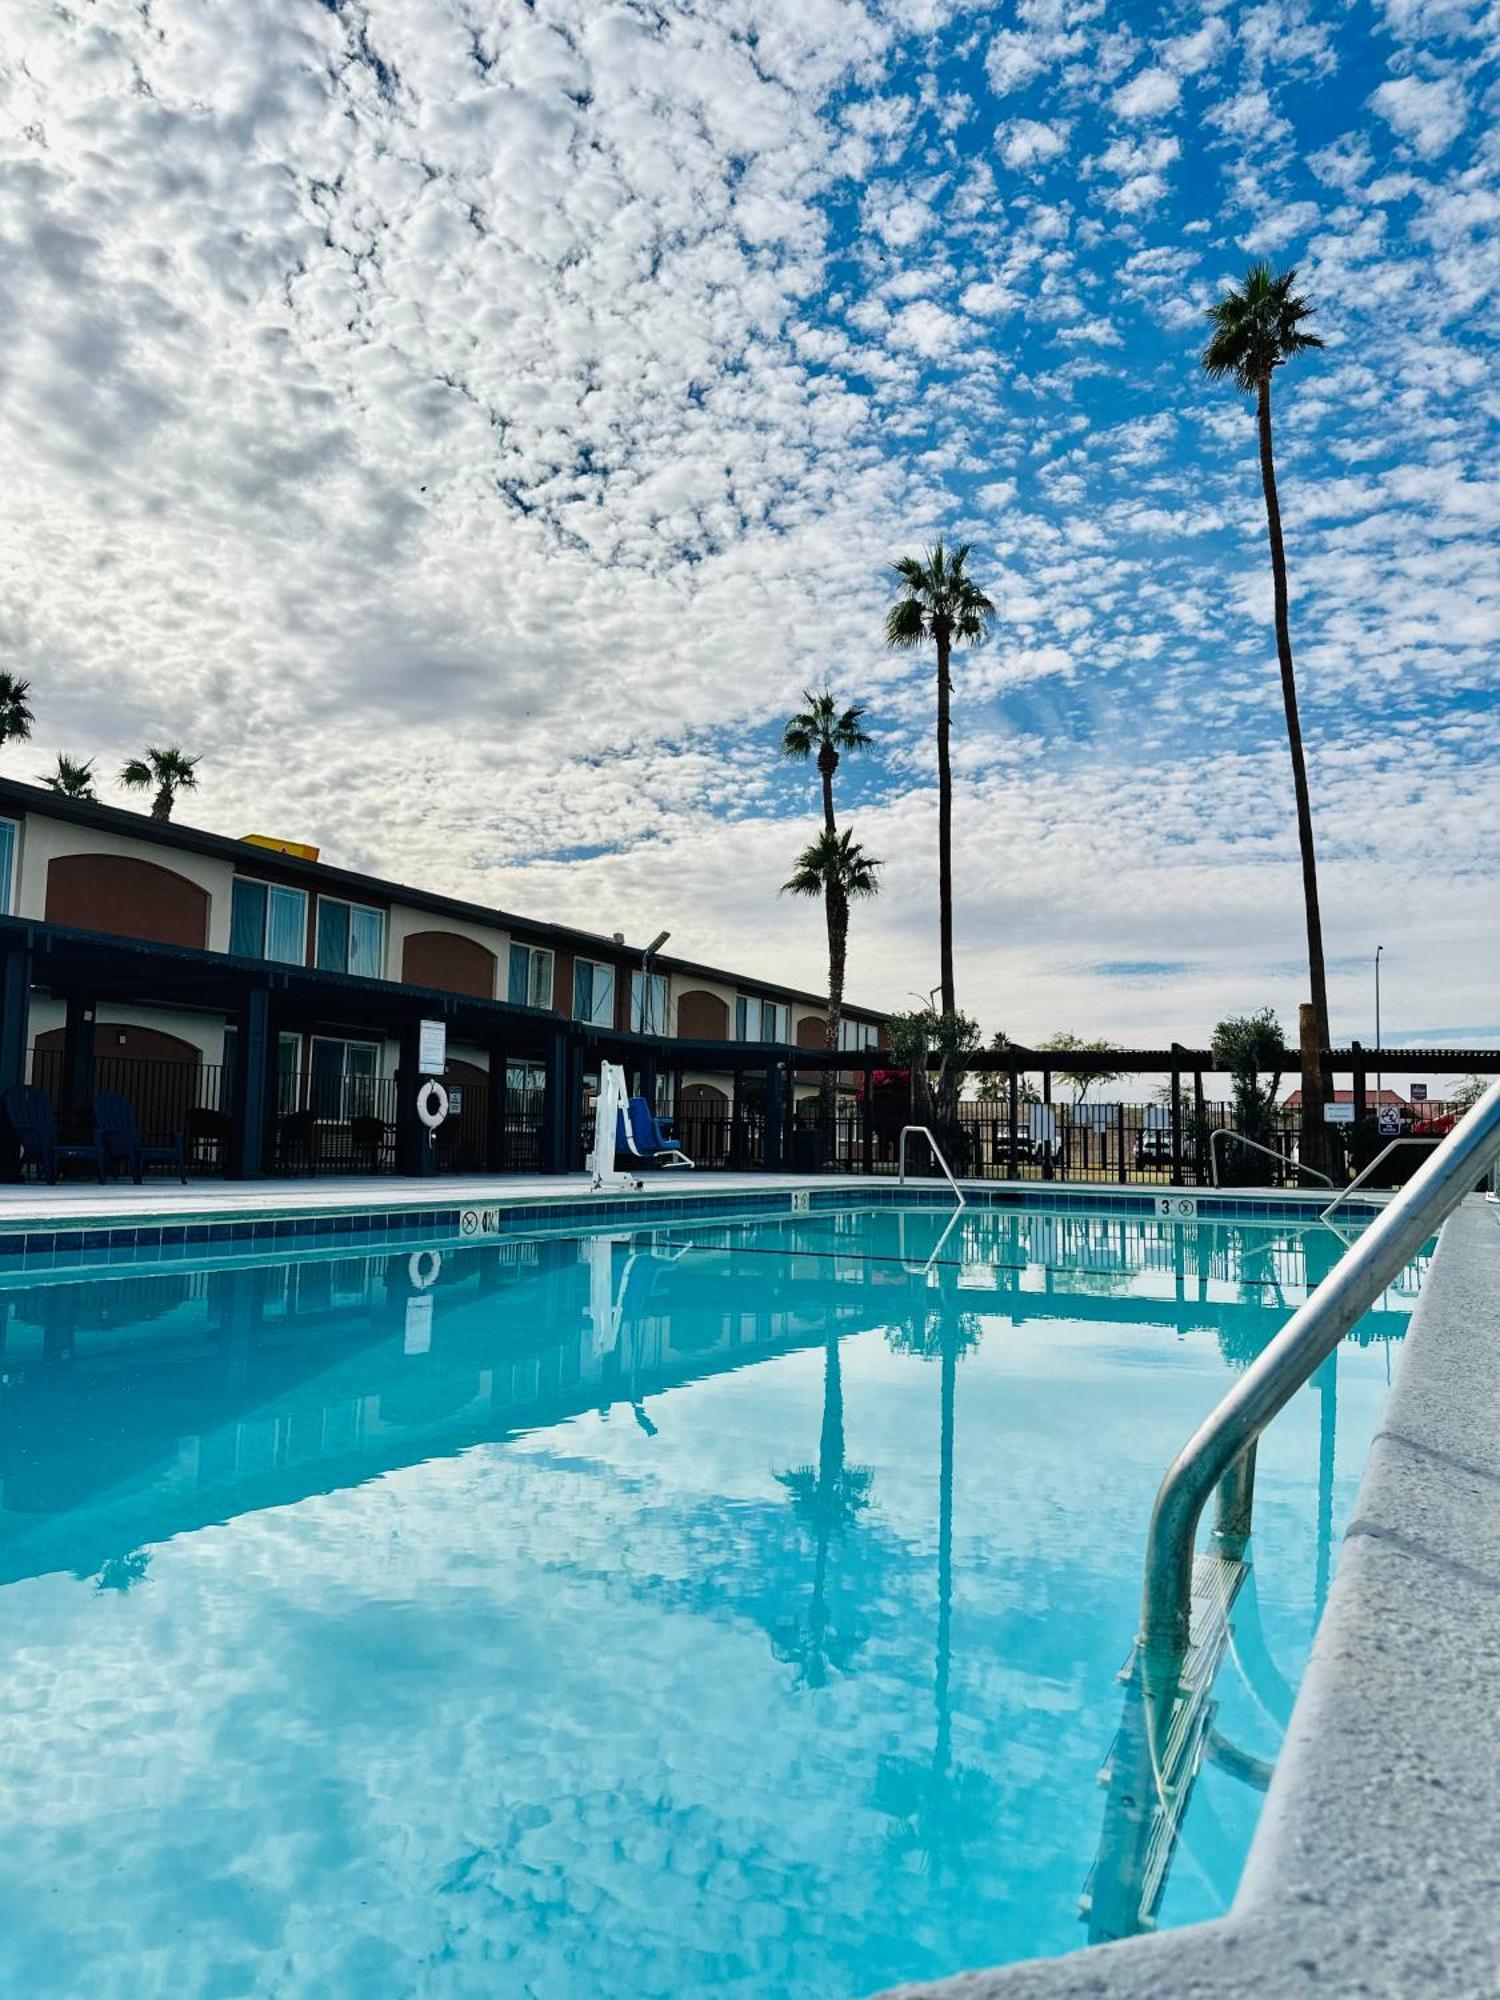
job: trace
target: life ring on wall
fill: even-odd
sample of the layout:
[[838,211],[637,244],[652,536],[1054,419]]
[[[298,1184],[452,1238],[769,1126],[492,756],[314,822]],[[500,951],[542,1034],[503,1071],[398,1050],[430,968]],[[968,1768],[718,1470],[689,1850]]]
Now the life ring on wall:
[[418,1291],[430,1289],[437,1281],[441,1274],[443,1262],[441,1252],[435,1249],[427,1249],[412,1252],[408,1261],[408,1274],[411,1285]]
[[449,1107],[449,1098],[444,1086],[435,1079],[428,1079],[417,1093],[416,1110],[420,1122],[430,1131],[435,1131],[447,1118]]

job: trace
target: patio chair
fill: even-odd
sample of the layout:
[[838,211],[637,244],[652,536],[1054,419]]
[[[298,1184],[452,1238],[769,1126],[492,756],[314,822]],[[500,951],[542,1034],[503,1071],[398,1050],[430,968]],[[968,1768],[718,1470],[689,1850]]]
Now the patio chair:
[[384,1120],[373,1114],[357,1114],[350,1120],[350,1141],[353,1154],[372,1173],[377,1172],[386,1142],[388,1128]]
[[47,1092],[34,1086],[17,1085],[3,1093],[4,1112],[20,1147],[23,1176],[26,1166],[34,1166],[49,1185],[57,1184],[62,1166],[72,1160],[93,1165],[101,1185],[105,1179],[105,1151],[96,1129],[92,1140],[60,1142],[53,1104]]
[[187,1181],[184,1136],[180,1130],[169,1139],[145,1141],[141,1137],[134,1107],[130,1100],[118,1092],[102,1092],[93,1099],[93,1117],[104,1151],[107,1167],[126,1166],[136,1185],[142,1185],[145,1167],[157,1165],[176,1166],[183,1184]]
[[186,1146],[196,1168],[210,1164],[222,1170],[227,1164],[234,1125],[233,1119],[226,1113],[212,1107],[190,1106],[186,1113],[185,1134]]
[[670,1118],[659,1120],[645,1098],[634,1097],[629,1100],[628,1111],[617,1114],[616,1151],[659,1167],[694,1167],[694,1162],[683,1151],[673,1134],[674,1121]]
[[312,1109],[304,1109],[284,1115],[276,1123],[276,1156],[278,1167],[294,1170],[298,1164],[307,1172],[313,1172],[318,1165],[320,1149],[319,1120]]

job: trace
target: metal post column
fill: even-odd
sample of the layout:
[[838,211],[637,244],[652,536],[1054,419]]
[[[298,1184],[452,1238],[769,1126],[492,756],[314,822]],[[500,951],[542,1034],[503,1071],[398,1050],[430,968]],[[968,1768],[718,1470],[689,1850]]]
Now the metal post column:
[[75,995],[69,995],[66,1004],[61,1095],[64,1109],[70,1113],[83,1113],[90,1106],[94,1093],[95,1011],[93,1003]]
[[272,1050],[270,992],[265,986],[249,987],[234,1017],[236,1037],[231,1101],[233,1126],[225,1169],[231,1178],[254,1179],[264,1177],[269,1104],[274,1077]]

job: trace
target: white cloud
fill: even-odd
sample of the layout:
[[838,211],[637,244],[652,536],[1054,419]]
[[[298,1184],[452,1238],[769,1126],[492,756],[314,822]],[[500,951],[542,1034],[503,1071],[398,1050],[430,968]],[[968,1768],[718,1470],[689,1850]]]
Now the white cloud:
[[1004,165],[1014,170],[1023,170],[1048,163],[1064,153],[1067,143],[1067,127],[1025,118],[1011,121],[997,130],[997,142]]
[[1119,116],[1132,120],[1157,118],[1174,109],[1180,100],[1181,84],[1178,76],[1170,70],[1153,66],[1139,72],[1114,94],[1113,107]]
[[1388,80],[1373,93],[1369,101],[1378,114],[1425,159],[1432,159],[1446,151],[1463,131],[1468,120],[1468,102],[1459,78],[1451,75],[1425,81],[1410,75]]

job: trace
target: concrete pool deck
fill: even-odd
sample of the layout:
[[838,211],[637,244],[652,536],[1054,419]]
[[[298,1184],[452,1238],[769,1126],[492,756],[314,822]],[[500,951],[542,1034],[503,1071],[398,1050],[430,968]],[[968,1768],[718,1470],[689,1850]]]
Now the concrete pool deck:
[[[162,1176],[144,1183],[80,1181],[0,1185],[0,1233],[52,1225],[73,1227],[185,1218],[241,1221],[357,1209],[413,1210],[543,1203],[569,1204],[614,1196],[592,1197],[588,1175],[568,1174],[430,1176],[344,1175],[273,1181],[227,1181],[219,1177],[189,1178],[186,1184]],[[1166,1184],[988,1179],[961,1181],[967,1199],[983,1201],[1024,1199],[1029,1202],[1143,1203],[1169,1196],[1190,1196],[1209,1202],[1256,1202],[1303,1211],[1321,1192],[1255,1187],[1170,1186]],[[641,1202],[813,1190],[893,1192],[899,1185],[896,1174],[809,1174],[706,1170],[646,1173]],[[913,1174],[906,1185],[924,1196],[948,1192],[942,1177]],[[1386,1199],[1380,1191],[1356,1197],[1366,1209]]]
[[1500,1206],[1474,1195],[1446,1223],[1407,1337],[1405,1354],[1364,1474],[1337,1574],[1302,1683],[1235,1905],[1224,1919],[1028,1963],[897,1989],[903,2000],[1311,2000],[1358,1994],[1364,2000],[1478,2000],[1500,1992],[1500,1729],[1495,1721],[1500,1642]]

